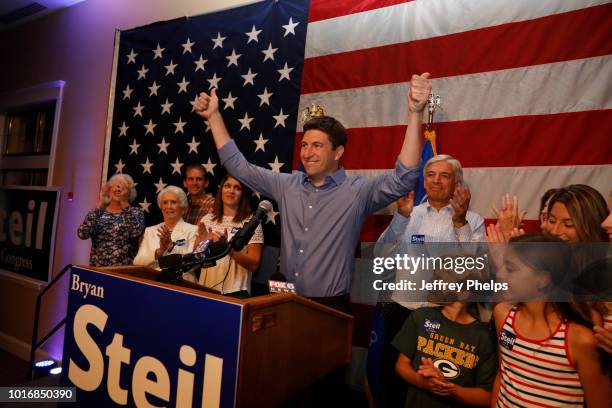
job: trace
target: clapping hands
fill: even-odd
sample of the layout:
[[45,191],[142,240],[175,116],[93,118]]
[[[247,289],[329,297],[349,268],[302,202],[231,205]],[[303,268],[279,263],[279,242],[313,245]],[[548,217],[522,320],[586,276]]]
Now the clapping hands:
[[421,357],[421,364],[418,369],[417,373],[423,378],[423,382],[421,383],[421,387],[437,395],[444,396],[450,396],[455,388],[455,384],[447,380],[439,369],[433,365],[433,360],[430,358]]

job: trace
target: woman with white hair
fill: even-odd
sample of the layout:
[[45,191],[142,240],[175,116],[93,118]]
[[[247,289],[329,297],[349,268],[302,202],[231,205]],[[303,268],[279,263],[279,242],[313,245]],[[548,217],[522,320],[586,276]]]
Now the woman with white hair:
[[[183,220],[183,216],[188,207],[188,201],[185,192],[181,189],[175,186],[169,186],[160,191],[157,197],[157,203],[162,212],[164,221],[154,226],[146,227],[144,236],[134,262],[135,265],[142,265],[154,268],[158,268],[158,259],[162,256],[170,254],[184,254],[192,252],[193,248],[198,232],[197,226],[187,223]],[[182,276],[191,280],[195,280],[195,277]]]
[[116,174],[102,185],[98,207],[89,211],[77,232],[78,236],[83,240],[91,238],[92,244],[89,263],[93,266],[127,265],[131,264],[137,251],[139,239],[144,229],[144,214],[141,208],[134,207],[129,205],[136,197],[136,192],[132,178],[126,174]]

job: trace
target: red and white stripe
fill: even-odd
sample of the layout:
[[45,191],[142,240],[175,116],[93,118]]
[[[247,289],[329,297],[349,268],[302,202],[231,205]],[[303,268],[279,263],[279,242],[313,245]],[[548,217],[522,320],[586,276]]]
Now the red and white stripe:
[[583,406],[584,402],[584,393],[579,376],[568,354],[568,340],[567,336],[570,325],[564,322],[560,322],[557,328],[548,338],[540,340],[532,340],[521,335],[516,329],[515,324],[518,309],[516,305],[509,313],[503,325],[503,330],[513,335],[515,339],[510,350],[501,344],[499,348],[500,354],[500,389],[497,399],[497,407],[513,406],[538,407]]
[[[443,110],[438,111],[435,118],[439,152],[450,154],[462,162],[472,194],[471,208],[485,217],[492,217],[491,204],[506,193],[517,194],[531,221],[537,219],[540,195],[547,189],[574,183],[584,183],[596,187],[606,198],[612,186],[612,43],[612,5],[609,1],[517,0],[510,2],[475,0],[402,1],[398,0],[342,0],[338,1],[312,0],[310,10],[299,111],[313,103],[323,106],[328,114],[340,120],[348,128],[349,140],[342,164],[352,173],[373,176],[393,166],[401,145],[405,128],[407,83],[412,73],[432,72],[434,92],[442,96]],[[375,240],[389,218],[383,215],[366,223],[362,239]],[[296,153],[294,169],[299,161]]]

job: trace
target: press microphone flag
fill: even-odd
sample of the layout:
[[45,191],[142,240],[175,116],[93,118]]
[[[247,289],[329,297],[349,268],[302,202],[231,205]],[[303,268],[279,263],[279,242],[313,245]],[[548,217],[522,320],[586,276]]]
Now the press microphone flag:
[[267,215],[273,208],[271,202],[264,200],[259,203],[259,205],[252,219],[241,229],[235,234],[231,241],[232,250],[238,251],[242,250],[246,246],[253,235],[258,225]]

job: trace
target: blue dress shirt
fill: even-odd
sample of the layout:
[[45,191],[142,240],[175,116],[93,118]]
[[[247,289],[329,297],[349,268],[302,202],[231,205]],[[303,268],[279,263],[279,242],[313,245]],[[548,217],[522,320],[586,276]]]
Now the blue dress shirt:
[[278,204],[281,217],[281,256],[280,269],[290,282],[295,282],[297,294],[312,297],[323,297],[343,295],[349,292],[351,276],[354,266],[354,253],[362,224],[368,215],[388,205],[415,187],[420,169],[406,167],[398,160],[394,170],[372,179],[348,176],[342,166],[332,175],[325,178],[324,186],[314,187],[305,172],[277,173],[249,163],[238,149],[234,141],[230,141],[219,150],[220,160],[230,174],[256,191],[275,200]]

